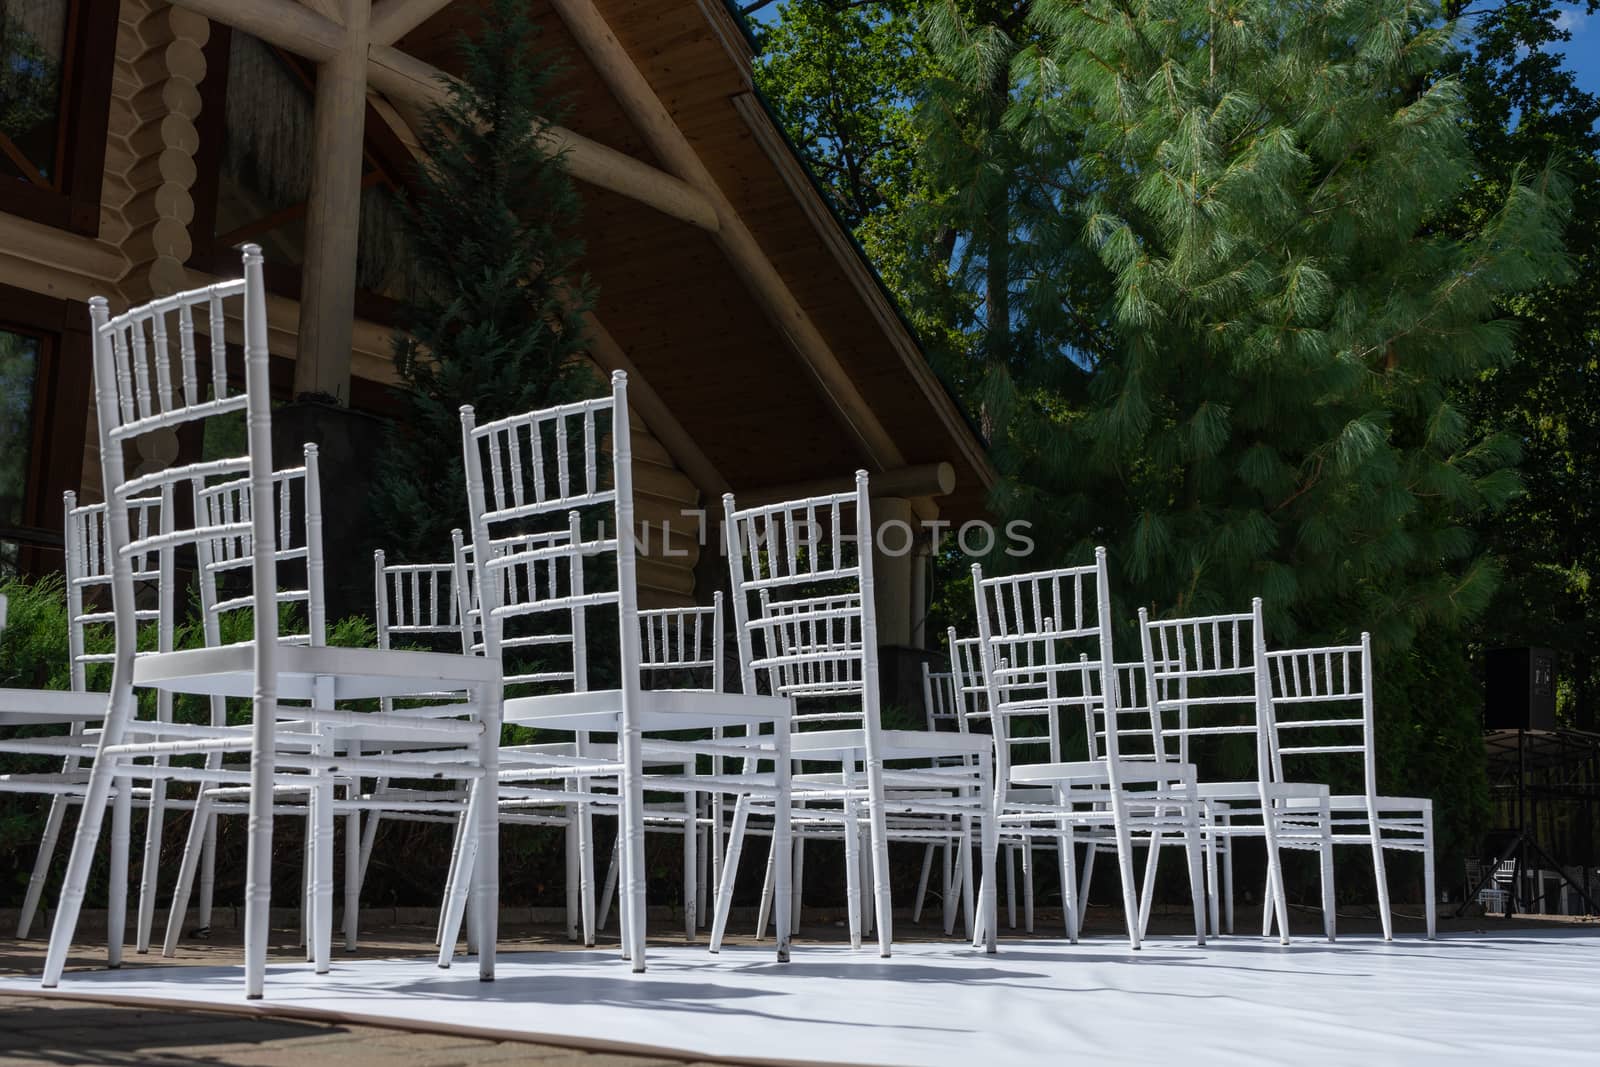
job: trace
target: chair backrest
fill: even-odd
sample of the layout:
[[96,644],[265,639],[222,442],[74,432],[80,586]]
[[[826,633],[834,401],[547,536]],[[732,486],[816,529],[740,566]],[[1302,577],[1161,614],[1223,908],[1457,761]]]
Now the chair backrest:
[[[272,535],[272,557],[278,581],[274,585],[272,598],[277,605],[304,605],[299,628],[292,628],[293,616],[280,617],[278,639],[281,643],[320,646],[326,643],[325,568],[321,534],[322,522],[317,445],[305,444],[303,466],[271,472],[265,510]],[[196,540],[200,594],[208,645],[221,643],[222,620],[235,611],[253,610],[257,600],[249,573],[254,565],[254,514],[256,499],[251,478],[234,478],[208,485],[196,480],[193,487],[196,523],[203,532]],[[228,579],[242,574],[247,580],[239,584]]]
[[721,691],[724,687],[723,594],[717,590],[710,606],[654,609],[640,612],[642,668],[646,688]]
[[[1097,703],[1106,705],[1110,721],[1117,722],[1115,690],[1100,684],[1113,660],[1109,593],[1105,549],[1096,548],[1094,564],[999,577],[985,577],[979,564],[972,565],[983,673],[996,736],[997,773],[1009,768],[1015,744],[1046,745],[1050,762],[1061,761],[1059,719],[1064,714],[1084,714]],[[1106,754],[1112,758],[1112,785],[1119,781],[1114,765],[1119,751],[1116,729],[1104,734]]]
[[[1153,761],[1160,758],[1176,762],[1175,738],[1162,734],[1165,750],[1158,755],[1156,748],[1156,718],[1152,712],[1149,678],[1144,662],[1140,660],[1115,664],[1115,705],[1119,719],[1118,735],[1119,757],[1124,760],[1140,760]],[[1103,703],[1096,701],[1085,708],[1085,721],[1090,759],[1104,759],[1105,728],[1105,708]],[[1096,680],[1085,687],[1096,691],[1100,683]],[[1086,659],[1083,666],[1089,669]]]
[[[113,579],[106,504],[78,505],[74,491],[64,493],[64,542],[70,678],[73,691],[89,691],[88,668],[94,664],[114,662],[115,652],[88,652],[90,633],[112,622],[114,612],[105,610],[103,602],[109,597]],[[135,623],[157,623],[158,635],[155,651],[171,651],[174,637],[175,584],[172,545],[166,545],[129,555],[130,577],[136,583],[154,583],[158,592],[153,602],[133,608]],[[163,486],[159,495],[128,500],[129,538],[144,543],[167,528],[161,524],[171,519],[171,486]]]
[[1265,782],[1271,770],[1267,736],[1270,711],[1265,673],[1265,651],[1260,598],[1255,598],[1250,612],[1152,620],[1144,607],[1139,610],[1142,654],[1152,702],[1157,712],[1152,721],[1160,731],[1167,751],[1181,761],[1195,764],[1202,780],[1237,774],[1237,768],[1222,762],[1221,749],[1229,736],[1253,740],[1256,778]]
[[1267,651],[1266,670],[1271,689],[1271,758],[1274,778],[1286,781],[1284,759],[1302,765],[1322,759],[1360,757],[1363,787],[1368,797],[1377,796],[1375,762],[1373,682],[1369,634],[1363,632],[1357,644]]
[[[248,534],[256,544],[273,544],[272,508],[260,508],[208,526],[198,512],[192,527],[178,528],[175,521],[162,522],[159,532],[138,533],[129,524],[130,502],[215,478],[247,476],[256,498],[267,499],[272,491],[270,403],[265,295],[260,248],[249,244],[242,249],[243,278],[168,296],[112,317],[105,298],[90,299],[96,400],[112,587],[118,670],[131,669],[137,638],[133,559],[146,552]],[[154,433],[168,433],[203,420],[239,412],[246,413],[247,455],[220,460],[195,462],[130,477],[124,467],[124,447]],[[254,611],[258,707],[275,706],[277,611]],[[251,595],[270,601],[276,592],[276,558],[274,552],[255,552],[251,559]],[[244,341],[241,373],[231,373],[226,342],[230,328]],[[196,348],[197,329],[208,335],[204,356]]]
[[443,639],[467,654],[472,651],[472,641],[461,619],[461,601],[457,589],[458,568],[456,562],[419,564],[388,564],[383,549],[374,552],[375,629],[379,649],[391,649],[397,637],[402,641],[417,640],[430,644]]
[[486,654],[504,660],[518,651],[571,647],[571,666],[551,671],[546,657],[533,655],[532,669],[520,672],[509,662],[505,664],[506,683],[549,683],[587,689],[589,672],[584,634],[587,611],[612,608],[618,613],[619,674],[627,717],[629,698],[641,685],[640,627],[636,583],[636,551],[631,478],[631,445],[624,372],[615,372],[608,395],[513,416],[478,426],[471,407],[461,409],[472,544],[461,549],[472,573],[460,587],[472,599],[465,614],[468,627],[480,625]]
[[818,723],[865,729],[869,747],[875,749],[881,724],[871,544],[873,540],[866,471],[857,471],[855,489],[739,510],[731,492],[723,497],[735,635],[740,655],[741,679],[745,693],[765,692],[795,698],[795,729]]
[[957,655],[957,639],[953,626],[947,632],[947,644],[951,668],[944,671],[933,671],[926,660],[921,663],[921,670],[926,727],[929,731],[954,730],[965,733],[967,729],[966,717],[963,711],[963,698],[957,681],[958,675],[955,663]]

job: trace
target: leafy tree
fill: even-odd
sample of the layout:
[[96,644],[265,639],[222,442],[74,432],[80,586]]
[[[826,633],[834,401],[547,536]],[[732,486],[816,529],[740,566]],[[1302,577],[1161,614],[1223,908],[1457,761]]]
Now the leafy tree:
[[[1593,579],[1600,571],[1600,491],[1591,466],[1600,452],[1600,98],[1581,89],[1559,53],[1572,39],[1563,19],[1569,7],[1542,0],[1513,0],[1495,5],[1452,3],[1452,12],[1473,26],[1470,50],[1460,56],[1458,75],[1469,106],[1467,132],[1478,166],[1478,179],[1463,198],[1450,226],[1461,231],[1478,224],[1519,167],[1550,157],[1558,158],[1574,182],[1573,209],[1565,239],[1577,269],[1570,278],[1551,282],[1502,302],[1502,314],[1517,322],[1516,359],[1464,389],[1465,402],[1477,425],[1514,436],[1522,445],[1521,471],[1527,491],[1482,532],[1488,545],[1505,561],[1506,581],[1476,635],[1485,646],[1532,644],[1551,646],[1561,654],[1560,714],[1571,724],[1593,726],[1600,701],[1600,661],[1593,652],[1600,640],[1600,605]],[[1592,15],[1600,2],[1587,0],[1582,9]]]
[[584,341],[583,315],[594,298],[587,278],[576,269],[583,245],[573,232],[580,204],[562,157],[549,151],[543,139],[550,125],[561,122],[567,105],[550,91],[562,68],[555,54],[539,48],[525,0],[494,0],[478,33],[460,41],[466,68],[461,82],[451,82],[448,102],[429,111],[419,137],[425,156],[415,175],[416,194],[404,201],[406,232],[418,282],[405,310],[406,333],[394,342],[403,405],[379,464],[374,503],[381,529],[396,559],[437,559],[448,553],[450,529],[464,523],[465,489],[460,453],[460,406],[472,404],[480,423],[548,405],[574,394]]

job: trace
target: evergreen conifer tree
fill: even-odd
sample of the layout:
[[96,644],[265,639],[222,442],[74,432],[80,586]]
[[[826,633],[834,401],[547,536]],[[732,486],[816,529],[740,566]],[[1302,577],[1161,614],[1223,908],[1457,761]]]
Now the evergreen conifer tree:
[[592,304],[592,288],[576,267],[584,246],[574,232],[580,203],[561,156],[550,151],[544,137],[567,109],[551,88],[562,68],[553,54],[540,48],[523,0],[493,0],[476,35],[462,38],[464,73],[443,104],[430,110],[418,138],[425,153],[404,213],[415,282],[395,348],[402,404],[379,463],[374,505],[384,546],[396,558],[427,560],[448,557],[451,529],[466,523],[459,407],[472,404],[480,423],[559,402],[587,383],[580,369],[585,343],[583,313]]

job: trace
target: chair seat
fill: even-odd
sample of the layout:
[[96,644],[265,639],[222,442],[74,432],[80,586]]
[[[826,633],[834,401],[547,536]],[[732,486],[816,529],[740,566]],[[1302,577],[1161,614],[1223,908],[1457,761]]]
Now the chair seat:
[[50,725],[100,721],[104,719],[110,697],[103,693],[17,688],[0,688],[0,726]]
[[[1329,788],[1325,785],[1314,783],[1277,782],[1268,784],[1269,795],[1274,799],[1286,801],[1290,806],[1318,806],[1320,800],[1329,795]],[[1260,785],[1254,781],[1239,782],[1200,782],[1197,788],[1200,799],[1209,800],[1242,801],[1256,801],[1259,805]]]
[[[1110,765],[1104,760],[1017,765],[1010,768],[1011,782],[1035,783],[1108,785],[1110,780]],[[1118,777],[1125,783],[1147,783],[1191,780],[1195,775],[1194,765],[1172,762],[1161,764],[1146,760],[1117,760]]]
[[[1393,797],[1374,797],[1374,806],[1381,812],[1409,811],[1416,812],[1431,810],[1432,800],[1425,798]],[[1360,794],[1347,795],[1335,795],[1330,798],[1330,809],[1336,812],[1365,812],[1367,807],[1367,798]],[[1287,800],[1287,807],[1317,807],[1317,799],[1310,797],[1292,797]]]
[[[788,725],[792,704],[789,698],[693,690],[644,690],[639,693],[638,720],[643,731],[694,730],[778,722]],[[504,721],[510,724],[573,732],[616,732],[619,727],[622,693],[618,688],[511,698],[504,703]]]
[[[317,678],[331,678],[334,701],[429,695],[445,689],[459,689],[499,683],[501,675],[500,661],[484,657],[421,651],[281,645],[276,651],[278,699],[310,701]],[[250,697],[254,689],[254,643],[150,654],[135,659],[133,685],[177,692],[232,697]]]
[[[992,740],[989,736],[918,730],[881,730],[879,756],[886,760],[933,758],[943,756],[982,756],[992,749]],[[864,753],[866,745],[865,731],[860,729],[804,731],[794,734],[791,739],[791,750],[794,757],[807,759],[844,758],[851,754]]]

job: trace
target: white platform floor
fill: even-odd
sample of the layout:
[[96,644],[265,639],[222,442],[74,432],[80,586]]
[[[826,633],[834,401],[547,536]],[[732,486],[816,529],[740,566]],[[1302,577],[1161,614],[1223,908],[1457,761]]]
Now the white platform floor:
[[[1454,935],[1434,942],[1353,937],[1331,945],[1307,939],[1285,948],[1237,935],[1203,948],[1163,938],[1134,954],[1120,941],[1005,943],[996,957],[945,944],[901,945],[890,961],[842,947],[799,944],[788,967],[778,966],[764,948],[730,948],[714,958],[702,948],[652,948],[649,972],[635,976],[610,953],[558,951],[501,954],[497,982],[480,984],[470,961],[443,972],[426,959],[354,961],[318,978],[305,965],[275,964],[269,970],[267,1004],[332,1013],[366,1021],[399,1018],[422,1024],[655,1047],[690,1054],[826,1063],[937,1065],[1090,1062],[1101,1064],[1181,1063],[1186,1066],[1260,1064],[1476,1064],[1600,1062],[1600,931]],[[58,991],[62,995],[118,996],[200,1007],[243,1003],[241,972],[235,969],[185,966],[67,974]],[[37,993],[37,979],[8,975],[0,988]]]

